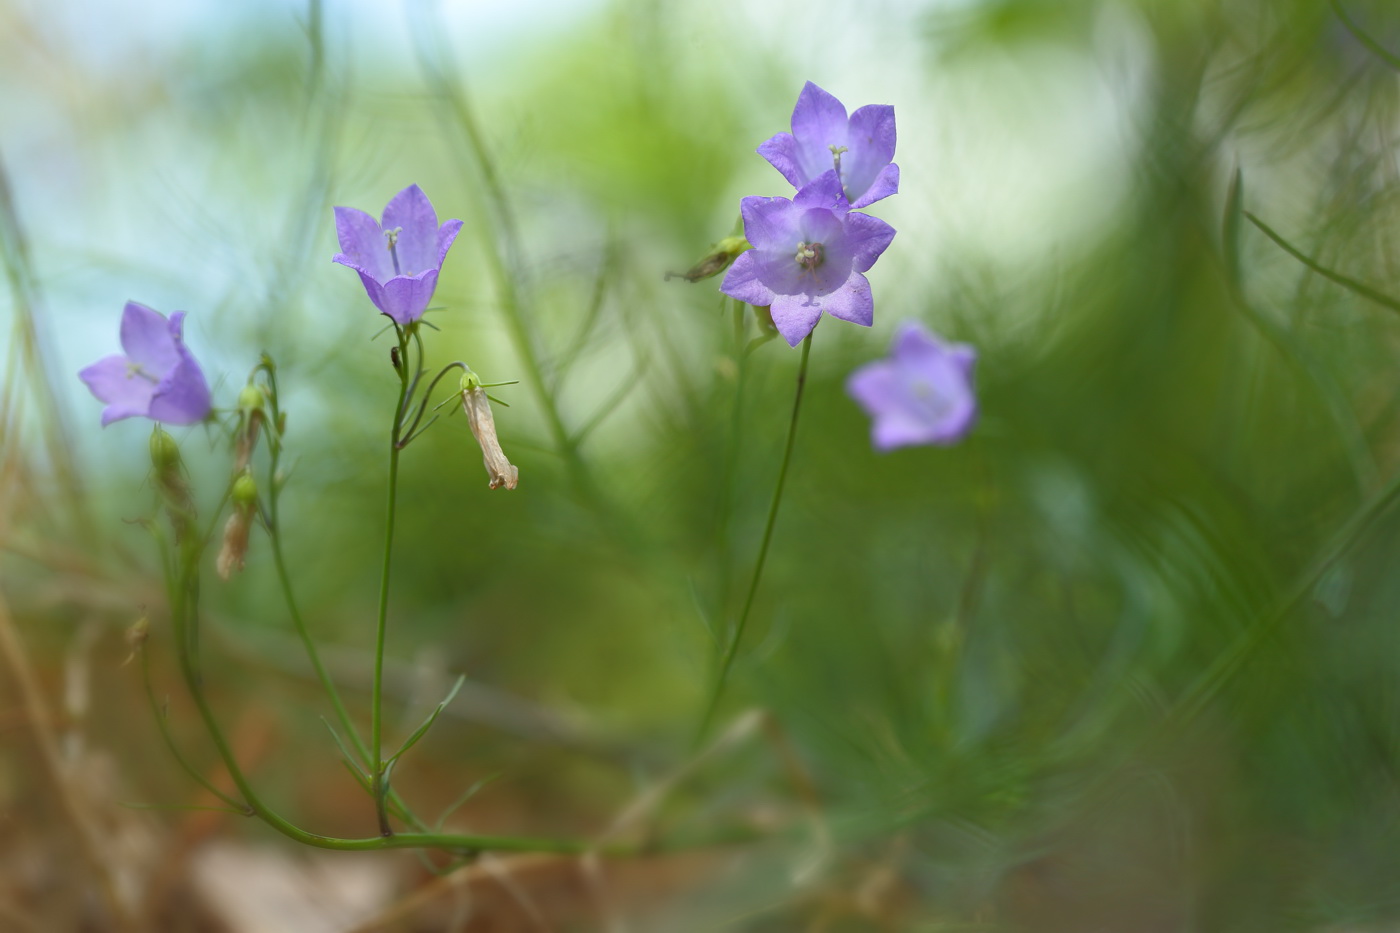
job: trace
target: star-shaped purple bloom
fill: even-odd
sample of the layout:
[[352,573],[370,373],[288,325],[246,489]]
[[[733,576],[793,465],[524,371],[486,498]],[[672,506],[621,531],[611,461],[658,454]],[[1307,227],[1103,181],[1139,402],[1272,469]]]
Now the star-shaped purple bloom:
[[431,301],[445,256],[462,226],[462,220],[451,219],[439,227],[434,207],[416,183],[397,193],[384,209],[382,224],[366,213],[354,208],[336,207],[334,211],[341,252],[332,259],[357,271],[370,299],[378,309],[402,326],[419,319]]
[[848,118],[845,108],[838,99],[809,81],[800,93],[791,120],[792,133],[778,133],[758,147],[758,153],[771,163],[796,188],[801,188],[827,171],[836,170],[852,208],[861,208],[898,192],[899,168],[892,161],[896,143],[894,107],[887,105],[869,105],[859,108]]
[[816,325],[823,311],[837,318],[870,327],[874,315],[869,283],[863,274],[891,243],[896,231],[882,220],[851,211],[836,173],[829,170],[801,189],[792,201],[784,198],[746,197],[740,202],[746,238],[753,248],[741,253],[731,266],[721,286],[722,293],[756,306],[768,306],[775,326],[791,346],[796,346]]
[[948,445],[958,442],[971,428],[977,416],[977,405],[971,381],[977,353],[971,346],[946,343],[922,325],[913,321],[904,323],[895,334],[889,357],[869,364],[851,373],[845,389],[872,417],[872,445],[883,453],[902,446],[927,444]]
[[210,391],[200,367],[182,340],[183,312],[174,312],[168,320],[158,312],[135,301],[125,305],[120,327],[120,341],[125,354],[109,356],[83,369],[78,374],[97,398],[106,404],[101,420],[103,426],[125,418],[138,416],[175,425],[193,424],[204,419],[211,409]]

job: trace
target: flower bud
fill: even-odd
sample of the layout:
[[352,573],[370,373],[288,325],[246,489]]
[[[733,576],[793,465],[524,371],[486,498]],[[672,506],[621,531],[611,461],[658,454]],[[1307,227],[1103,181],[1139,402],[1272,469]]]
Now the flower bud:
[[230,493],[233,509],[225,525],[222,546],[216,561],[216,568],[220,577],[225,580],[230,579],[233,573],[244,568],[250,533],[257,502],[257,487],[251,471],[245,469],[234,481]]
[[489,489],[504,487],[509,490],[515,489],[518,483],[518,469],[510,463],[501,448],[496,433],[493,416],[486,393],[475,373],[469,371],[461,378],[461,390],[462,404],[472,432],[482,450],[484,463],[489,479]]
[[265,398],[262,390],[256,385],[252,383],[247,383],[240,392],[237,399],[237,407],[244,412],[261,411],[264,407]]
[[240,415],[240,422],[235,437],[235,451],[234,472],[243,471],[250,461],[257,444],[261,426],[265,418],[265,397],[262,389],[253,383],[247,383],[240,392],[237,401],[237,405]]
[[150,625],[148,616],[143,615],[125,631],[125,640],[130,652],[127,658],[122,662],[123,666],[130,663],[142,649],[149,636]]
[[191,490],[183,475],[183,463],[178,445],[174,438],[157,424],[154,428],[150,440],[150,452],[155,486],[167,508],[177,541],[181,540],[195,513]]
[[231,492],[231,498],[236,507],[250,508],[256,504],[258,492],[256,482],[251,471],[244,470],[234,481]]
[[743,236],[730,236],[722,239],[714,245],[706,255],[685,273],[668,272],[665,276],[666,280],[677,277],[685,279],[689,282],[694,283],[724,272],[739,254],[751,246]]
[[154,427],[150,440],[150,452],[153,468],[160,474],[172,469],[178,471],[181,465],[181,457],[178,445],[172,436],[157,423]]

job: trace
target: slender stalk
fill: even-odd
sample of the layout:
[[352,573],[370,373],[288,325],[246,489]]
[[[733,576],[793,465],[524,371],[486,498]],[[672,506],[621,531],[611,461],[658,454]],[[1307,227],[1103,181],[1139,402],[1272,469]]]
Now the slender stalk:
[[601,850],[583,841],[420,832],[382,835],[365,838],[346,838],[327,836],[305,830],[292,823],[267,805],[256,792],[240,767],[203,691],[193,658],[189,653],[187,631],[198,615],[197,597],[199,548],[194,547],[188,555],[172,600],[172,618],[182,674],[201,718],[240,795],[251,811],[273,829],[292,840],[314,847],[346,851],[362,851],[407,848],[433,848],[451,851],[527,851],[567,853],[603,850],[607,854],[626,854],[635,852],[635,846]]
[[185,772],[207,791],[243,815],[252,815],[252,809],[221,791],[191,765],[181,752],[171,732],[166,714],[156,697],[152,683],[147,648],[143,642],[138,649],[145,692],[158,727],[168,749]]
[[721,661],[712,692],[697,735],[697,742],[703,741],[710,728],[735,657],[744,634],[766,563],[767,556],[792,457],[806,380],[812,337],[810,332],[803,342],[790,423],[782,459],[751,581],[743,607]]
[[275,567],[284,598],[295,629],[302,643],[315,674],[332,706],[338,721],[362,760],[368,764],[370,757],[368,749],[351,719],[335,685],[321,659],[295,599],[282,548],[280,529],[277,523],[277,491],[270,496],[269,507],[271,519],[269,536],[271,540]]
[[[409,338],[406,331],[398,328],[400,364],[398,370],[401,384],[390,441],[385,537],[377,620],[375,653],[371,700],[371,729],[370,748],[373,760],[372,787],[380,836],[392,837],[393,831],[389,823],[386,803],[387,791],[382,745],[382,692],[388,604],[399,460],[401,451],[400,434],[403,424],[410,383],[408,354]],[[415,373],[421,365],[421,354],[419,364],[414,367]]]

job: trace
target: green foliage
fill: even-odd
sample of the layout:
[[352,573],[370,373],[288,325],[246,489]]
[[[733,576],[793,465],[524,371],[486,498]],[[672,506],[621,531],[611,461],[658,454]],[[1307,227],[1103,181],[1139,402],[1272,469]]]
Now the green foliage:
[[[877,323],[869,333],[827,319],[816,330],[802,421],[767,568],[718,721],[761,705],[811,774],[836,842],[818,880],[794,895],[784,874],[805,849],[799,788],[766,744],[703,763],[666,805],[659,833],[739,826],[765,806],[788,820],[746,878],[721,882],[678,929],[719,909],[757,931],[828,921],[831,929],[1371,929],[1396,922],[1399,743],[1395,640],[1400,319],[1395,141],[1400,16],[1386,3],[1009,1],[927,10],[907,37],[922,62],[897,92],[903,178],[890,266],[872,269]],[[714,281],[663,281],[732,230],[736,194],[783,191],[752,147],[784,125],[802,79],[781,66],[779,38],[727,32],[691,10],[624,1],[489,68],[431,51],[384,68],[289,30],[240,44],[170,92],[123,99],[141,117],[204,160],[208,196],[157,203],[144,234],[149,262],[127,264],[94,233],[74,253],[104,308],[158,290],[201,321],[187,338],[224,370],[223,405],[261,348],[277,358],[284,411],[284,544],[308,627],[346,661],[330,663],[353,711],[364,706],[383,518],[384,456],[397,380],[371,308],[331,257],[330,204],[369,204],[415,180],[467,227],[445,270],[425,337],[430,368],[463,358],[509,407],[495,416],[521,488],[490,493],[463,418],[446,416],[403,454],[390,613],[389,748],[414,746],[395,776],[442,808],[472,787],[455,820],[496,830],[493,806],[522,818],[519,833],[595,833],[643,787],[688,759],[722,636],[740,609],[782,452],[798,356],[718,298]],[[935,101],[956,75],[1044,46],[1108,72],[1120,134],[1101,140],[1124,184],[1104,183],[1099,226],[1025,255],[981,249],[1045,207],[951,219],[939,214],[942,178],[911,172],[932,152],[989,195],[1007,180],[956,165],[955,137],[1008,132],[1001,86],[989,87],[975,126],[942,126]],[[68,426],[101,528],[90,541],[59,510],[25,509],[0,534],[6,598],[36,625],[72,626],[37,580],[59,579],[60,553],[84,553],[85,573],[120,581],[122,607],[144,602],[160,568],[130,527],[146,465],[113,427],[93,441],[94,409],[72,392]],[[284,797],[307,792],[298,782],[346,782],[311,689],[275,689],[294,638],[264,538],[255,537],[242,578],[207,585],[206,673],[232,709],[269,702],[316,769],[268,768]],[[842,381],[908,316],[977,346],[981,423],[963,446],[876,455]],[[31,162],[11,179],[28,233],[3,214],[12,319],[57,341],[78,313],[57,259],[61,231],[26,194]],[[6,406],[4,463],[49,502],[73,496],[57,447],[25,446]],[[205,522],[227,484],[227,461],[196,429],[179,437]],[[83,165],[150,192],[176,169],[95,158]],[[906,896],[867,910],[853,892],[877,865],[891,865]],[[139,127],[101,122],[84,131],[126,156],[146,143]],[[194,234],[241,272],[178,263]],[[6,387],[41,384],[42,365],[16,352]],[[139,687],[117,733],[150,733]],[[1038,158],[1047,190],[1071,171],[1048,145]],[[25,434],[64,433],[58,418],[28,419]],[[124,756],[136,782],[173,792]],[[457,703],[433,707],[460,672]],[[467,149],[474,119],[488,159]],[[121,201],[95,180],[90,198]]]

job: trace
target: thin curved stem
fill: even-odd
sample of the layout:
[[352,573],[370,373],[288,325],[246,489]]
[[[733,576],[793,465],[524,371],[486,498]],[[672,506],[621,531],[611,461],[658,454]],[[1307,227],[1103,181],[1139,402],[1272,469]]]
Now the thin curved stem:
[[441,379],[453,370],[460,369],[465,372],[469,371],[469,367],[461,361],[454,361],[445,366],[428,385],[416,409],[416,413],[412,422],[407,429],[403,432],[404,436],[400,443],[403,447],[419,435],[418,427],[426,411],[432,395]]
[[726,684],[729,673],[745,631],[762,577],[793,453],[807,374],[812,336],[809,332],[803,343],[791,418],[782,459],[751,581],[742,610],[721,661],[713,689],[697,735],[697,742],[703,741],[709,730]]
[[202,774],[189,763],[180,750],[171,733],[166,713],[156,698],[150,674],[148,653],[144,641],[138,648],[142,676],[145,692],[162,737],[169,751],[184,771],[204,789],[233,808],[235,812],[244,815],[253,815],[253,810],[217,788]]
[[[572,853],[604,851],[583,841],[421,832],[382,835],[366,838],[347,838],[328,836],[305,830],[289,821],[266,804],[256,792],[240,767],[230,745],[209,705],[187,647],[186,632],[197,616],[198,549],[193,549],[177,585],[172,615],[181,670],[195,705],[234,785],[250,810],[274,830],[297,842],[314,847],[346,851],[363,851],[408,848],[432,848],[450,851],[481,851],[485,850]],[[616,847],[607,854],[622,854],[635,851],[635,847]]]
[[284,598],[295,629],[319,682],[329,701],[342,728],[346,733],[362,761],[368,762],[370,758],[368,748],[355,727],[335,685],[321,659],[295,599],[282,548],[280,530],[277,520],[277,490],[270,497],[269,507],[270,511],[269,534],[272,544],[274,564]]

